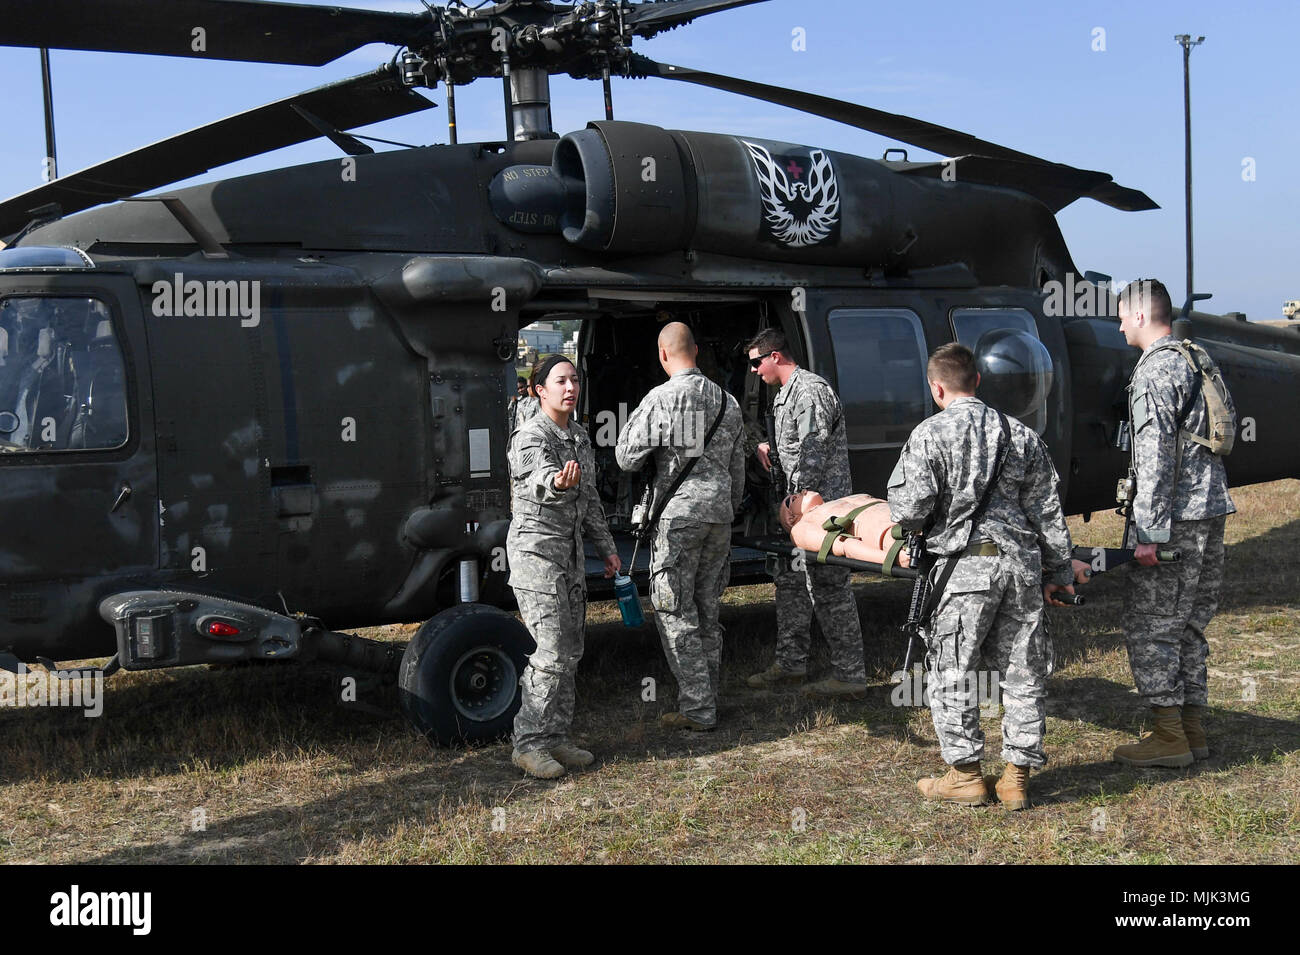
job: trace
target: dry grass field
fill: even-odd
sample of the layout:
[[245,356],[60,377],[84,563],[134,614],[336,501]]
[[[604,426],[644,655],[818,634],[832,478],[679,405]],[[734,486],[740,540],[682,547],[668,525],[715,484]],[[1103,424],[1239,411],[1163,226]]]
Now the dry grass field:
[[[1300,857],[1300,484],[1292,480],[1236,490],[1239,513],[1228,521],[1228,569],[1221,610],[1211,625],[1211,759],[1186,770],[1127,770],[1108,762],[1113,746],[1133,739],[1147,715],[1132,689],[1120,627],[1121,569],[1089,586],[1089,606],[1050,612],[1059,667],[1049,683],[1048,767],[1031,778],[1037,807],[1021,813],[926,804],[913,781],[942,768],[927,711],[893,706],[888,678],[902,649],[895,628],[906,613],[909,583],[855,578],[873,687],[865,701],[817,705],[792,692],[751,692],[743,678],[771,661],[774,624],[770,585],[736,588],[727,593],[722,729],[702,736],[663,732],[654,719],[673,707],[674,688],[651,625],[640,632],[625,631],[610,603],[591,608],[587,654],[579,674],[576,733],[599,757],[592,770],[551,783],[524,779],[509,763],[508,744],[432,751],[395,713],[395,693],[375,691],[366,699],[387,712],[363,712],[336,703],[337,674],[322,665],[118,674],[107,683],[104,716],[94,720],[68,710],[0,709],[0,863],[368,862],[771,862],[1284,863]],[[1070,522],[1078,544],[1115,544],[1119,518],[1107,514]],[[1001,770],[999,720],[988,717],[986,771]],[[367,631],[367,635],[406,640],[413,627]],[[658,703],[641,699],[646,676],[657,681]]]

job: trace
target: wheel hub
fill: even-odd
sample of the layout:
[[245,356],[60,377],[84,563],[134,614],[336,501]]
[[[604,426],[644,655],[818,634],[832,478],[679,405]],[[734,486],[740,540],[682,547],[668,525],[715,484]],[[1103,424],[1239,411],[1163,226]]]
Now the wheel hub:
[[484,722],[494,719],[507,711],[513,701],[518,683],[518,672],[513,661],[505,651],[497,647],[485,646],[471,649],[460,657],[452,668],[449,681],[450,696],[458,713],[471,720]]

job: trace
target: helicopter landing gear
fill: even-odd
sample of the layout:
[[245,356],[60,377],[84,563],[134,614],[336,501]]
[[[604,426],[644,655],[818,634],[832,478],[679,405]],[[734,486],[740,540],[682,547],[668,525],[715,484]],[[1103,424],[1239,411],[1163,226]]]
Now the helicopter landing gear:
[[494,740],[508,733],[520,704],[519,679],[535,646],[526,628],[512,615],[486,604],[468,603],[446,609],[425,623],[405,650],[399,673],[399,691],[402,709],[410,722],[432,744],[441,745]]

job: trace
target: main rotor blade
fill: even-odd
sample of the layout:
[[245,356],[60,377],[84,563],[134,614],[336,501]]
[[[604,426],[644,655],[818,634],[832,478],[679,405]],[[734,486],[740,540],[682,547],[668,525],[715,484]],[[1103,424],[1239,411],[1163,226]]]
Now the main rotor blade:
[[669,0],[665,2],[660,1],[651,3],[640,3],[625,17],[625,21],[636,35],[646,38],[684,24],[697,17],[766,0]]
[[210,59],[309,65],[321,65],[374,41],[404,46],[431,22],[429,15],[248,0],[0,0],[0,45],[167,55]]
[[215,167],[320,137],[322,132],[294,110],[295,105],[341,131],[432,108],[435,104],[401,84],[387,67],[377,71],[328,85],[211,123],[68,175],[0,203],[0,235],[11,235],[31,221],[34,208],[56,202],[66,215],[195,176]]
[[942,161],[902,163],[890,166],[900,173],[920,177],[1007,187],[1024,192],[1040,200],[1054,213],[1084,195],[1091,195],[1093,190],[1112,183],[1107,173],[1083,170],[1059,164],[1013,160],[976,155],[967,155]]
[[[986,141],[962,132],[899,114],[895,114],[807,92],[786,89],[724,75],[661,63],[633,53],[628,59],[633,76],[655,76],[687,82],[718,89],[796,109],[885,136],[947,156],[972,155],[1073,168]],[[1145,193],[1109,182],[1082,194],[1127,212],[1159,208]]]

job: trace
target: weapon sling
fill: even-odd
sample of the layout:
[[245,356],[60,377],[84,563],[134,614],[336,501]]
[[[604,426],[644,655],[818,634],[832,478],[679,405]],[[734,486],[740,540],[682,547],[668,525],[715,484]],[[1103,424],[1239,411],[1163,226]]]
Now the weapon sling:
[[935,610],[956,565],[970,545],[979,519],[988,503],[994,487],[998,482],[1011,441],[1010,429],[1005,415],[998,411],[1002,442],[998,455],[994,472],[981,499],[971,517],[971,526],[967,541],[961,552],[946,559],[944,568],[935,582],[923,606],[919,617],[920,621],[927,621]]

